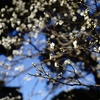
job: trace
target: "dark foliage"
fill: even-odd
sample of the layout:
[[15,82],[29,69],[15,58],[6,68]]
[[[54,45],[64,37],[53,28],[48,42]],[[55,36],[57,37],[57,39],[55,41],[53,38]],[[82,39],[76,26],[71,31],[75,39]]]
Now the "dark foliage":
[[80,88],[81,89],[75,89],[68,91],[64,92],[64,91],[54,97],[52,100],[99,100],[100,98],[100,90],[98,89],[92,88],[88,89],[84,89]]

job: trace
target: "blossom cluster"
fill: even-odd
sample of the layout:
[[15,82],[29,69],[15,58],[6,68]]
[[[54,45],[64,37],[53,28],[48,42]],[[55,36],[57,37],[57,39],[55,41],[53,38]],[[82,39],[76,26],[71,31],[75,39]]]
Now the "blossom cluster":
[[[32,0],[28,1],[20,0],[12,0],[11,4],[12,6],[5,5],[4,7],[0,9],[0,45],[1,45],[8,50],[13,49],[11,54],[17,56],[15,55],[23,56],[23,47],[18,50],[17,50],[20,44],[24,45],[30,43],[30,42],[32,38],[37,39],[38,35],[40,31],[44,33],[46,35],[47,41],[46,43],[48,43],[45,49],[41,54],[43,62],[45,62],[52,72],[56,71],[54,72],[60,73],[65,72],[66,67],[74,65],[76,69],[76,70],[73,70],[74,74],[67,74],[74,77],[78,69],[78,75],[82,76],[82,70],[90,70],[91,66],[91,63],[93,60],[96,66],[96,61],[94,61],[94,56],[92,59],[91,55],[91,51],[96,53],[100,52],[100,37],[99,30],[97,30],[97,28],[99,29],[99,20],[98,16],[94,14],[92,15],[89,11],[93,9],[87,4],[87,0]],[[19,66],[14,69],[16,71],[22,71],[24,70],[24,66]],[[15,30],[19,33],[14,35],[10,35],[10,33]],[[22,37],[26,35],[25,33],[29,32],[27,36],[30,37],[27,39],[23,39]],[[32,56],[32,55],[31,51],[26,52],[28,53],[26,57],[28,57]],[[31,79],[26,76],[24,79],[26,80],[30,80]],[[9,55],[8,60],[10,61],[12,60]],[[12,48],[14,44],[16,48]],[[35,49],[39,51],[36,47]],[[28,49],[31,50],[33,49]],[[81,70],[80,68],[81,65]]]
[[[61,30],[66,31],[63,33],[69,34],[70,37],[68,38],[76,38],[83,35],[86,40],[82,40],[87,42],[87,38],[93,33],[89,34],[86,34],[87,30],[95,30],[98,22],[97,16],[96,19],[89,15],[89,10],[93,8],[87,6],[89,5],[86,4],[86,0],[80,0],[76,2],[75,2],[72,0],[71,1],[67,0],[46,0],[48,1],[42,0],[31,0],[30,2],[19,0],[12,0],[12,6],[5,5],[0,11],[0,35],[2,36],[6,31],[6,35],[8,31],[9,33],[9,27],[13,28],[11,29],[16,29],[16,31],[25,32],[30,31],[34,31],[36,34],[38,29],[39,31],[45,28],[47,24],[46,23],[51,19],[52,22],[57,26],[61,26]],[[10,42],[10,43],[3,42],[7,40],[3,37],[2,37],[0,42],[0,44],[2,40],[4,45],[6,43],[5,48],[10,48],[11,42],[12,42],[15,44],[13,41],[18,42],[18,39],[13,39],[9,40]],[[92,40],[90,41],[89,39],[88,43],[92,45]],[[71,39],[72,42],[73,40],[75,44],[75,40]],[[83,6],[83,9],[81,9],[81,6]],[[74,28],[73,25],[74,23]],[[94,39],[93,41],[95,41]],[[76,47],[75,45],[74,47]],[[73,27],[73,30],[72,28]],[[97,42],[97,39],[96,40]]]
[[[87,65],[90,69],[91,65],[90,60],[94,62],[96,67],[96,65],[97,61],[93,61],[96,56],[95,54],[93,58],[91,57],[92,53],[93,52],[97,53],[100,52],[100,46],[99,38],[100,40],[99,29],[100,27],[98,21],[99,23],[99,20],[97,16],[95,15],[95,11],[93,15],[91,14],[90,10],[94,10],[93,9],[92,7],[88,5],[87,0],[81,0],[74,2],[74,0],[59,0],[61,1],[54,0],[50,0],[52,1],[46,10],[48,15],[49,20],[52,22],[52,25],[49,26],[49,25],[44,29],[47,31],[42,31],[46,33],[48,44],[46,49],[45,47],[45,51],[42,56],[44,57],[43,61],[47,64],[48,68],[53,72],[58,72],[56,73],[65,72],[65,68],[66,70],[68,66],[73,65],[75,69],[76,72],[80,71],[79,72],[80,76],[83,74],[82,71],[88,68],[86,68]],[[82,69],[80,67],[81,65]],[[90,59],[87,58],[89,57]],[[98,27],[98,31],[97,29]],[[85,61],[86,60],[88,61]]]

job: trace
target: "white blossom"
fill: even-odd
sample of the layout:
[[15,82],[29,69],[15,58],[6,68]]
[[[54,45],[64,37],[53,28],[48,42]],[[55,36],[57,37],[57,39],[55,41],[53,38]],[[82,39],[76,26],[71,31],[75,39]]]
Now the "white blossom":
[[59,25],[62,25],[63,23],[63,21],[61,20],[59,20]]
[[49,18],[49,17],[48,13],[44,12],[45,17],[48,18]]
[[32,66],[36,67],[36,65],[33,61],[32,64]]
[[54,49],[55,44],[52,42],[50,45],[50,49]]
[[56,61],[54,64],[55,67],[59,67],[58,63]]
[[64,61],[65,66],[66,65],[71,64],[71,63],[70,59],[68,59]]
[[53,54],[50,53],[49,56],[50,61],[53,57]]
[[49,67],[51,64],[51,62],[48,61],[47,64]]
[[55,38],[55,35],[51,35],[50,37],[51,39]]
[[64,13],[64,16],[67,17],[69,15],[66,13]]
[[100,45],[98,48],[99,52],[100,50]]
[[8,56],[8,60],[11,61],[12,59],[12,57],[10,56]]
[[73,16],[72,21],[76,21],[77,17],[75,16]]
[[77,44],[77,40],[76,39],[73,43],[74,48],[78,48]]
[[92,49],[96,52],[99,52],[97,47],[95,47]]
[[85,28],[87,27],[83,26],[81,27],[81,31],[83,31],[87,29]]

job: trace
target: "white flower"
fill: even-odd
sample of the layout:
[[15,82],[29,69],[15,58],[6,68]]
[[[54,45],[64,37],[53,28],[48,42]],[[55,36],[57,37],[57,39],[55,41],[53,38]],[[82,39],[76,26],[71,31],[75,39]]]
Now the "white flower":
[[61,20],[59,20],[59,25],[62,25],[63,23],[63,21]]
[[56,2],[58,0],[53,0],[53,2]]
[[51,35],[50,37],[51,39],[55,38],[55,35]]
[[54,49],[55,44],[52,42],[50,45],[50,49]]
[[99,52],[100,51],[100,47],[96,48],[98,47],[94,47],[93,49],[95,52]]
[[67,16],[69,15],[66,13],[64,13],[65,18]]
[[56,61],[54,64],[55,67],[59,67],[58,63]]
[[53,57],[53,54],[49,54],[50,61]]
[[76,39],[73,43],[74,48],[75,48],[79,47],[77,45],[77,41]]
[[45,12],[44,13],[45,17],[48,18],[49,18],[49,14]]
[[32,66],[36,67],[36,65],[33,61],[32,64]]
[[84,16],[84,12],[81,12],[80,15],[83,16]]
[[12,57],[10,56],[8,56],[8,60],[11,61],[12,59]]
[[77,17],[75,16],[73,16],[72,21],[76,21]]
[[89,18],[89,16],[85,16],[84,19],[84,20],[88,20]]
[[98,48],[99,52],[100,50],[100,45]]
[[81,27],[81,31],[83,31],[87,28],[84,26],[83,26]]
[[71,64],[71,63],[70,59],[68,59],[64,61],[65,66],[66,65]]

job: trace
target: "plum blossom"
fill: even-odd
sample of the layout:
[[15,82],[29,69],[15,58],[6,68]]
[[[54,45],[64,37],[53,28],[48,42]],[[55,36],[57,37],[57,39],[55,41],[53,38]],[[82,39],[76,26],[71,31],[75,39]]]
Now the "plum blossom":
[[59,67],[58,63],[56,61],[54,64],[55,67]]
[[78,48],[77,44],[77,40],[76,39],[73,43],[74,48]]
[[52,42],[50,45],[50,49],[54,49],[55,44]]
[[71,64],[71,63],[70,59],[68,59],[64,61],[65,66],[66,65]]

